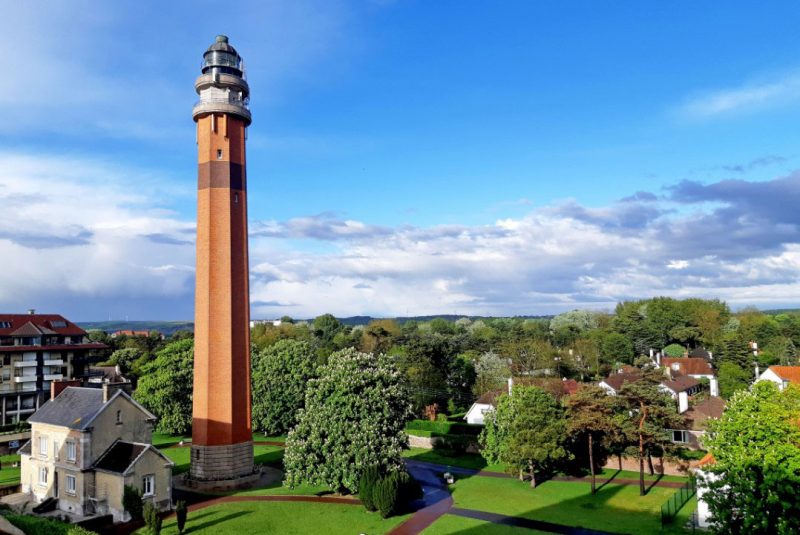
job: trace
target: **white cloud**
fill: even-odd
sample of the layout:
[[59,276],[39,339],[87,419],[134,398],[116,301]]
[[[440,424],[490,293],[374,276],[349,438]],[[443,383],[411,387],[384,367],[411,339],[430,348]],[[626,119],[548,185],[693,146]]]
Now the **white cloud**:
[[691,98],[678,108],[679,113],[684,117],[693,118],[707,118],[741,112],[746,112],[773,106],[781,105],[796,101],[800,96],[800,73],[789,73],[777,79],[743,85],[739,87],[715,90]]

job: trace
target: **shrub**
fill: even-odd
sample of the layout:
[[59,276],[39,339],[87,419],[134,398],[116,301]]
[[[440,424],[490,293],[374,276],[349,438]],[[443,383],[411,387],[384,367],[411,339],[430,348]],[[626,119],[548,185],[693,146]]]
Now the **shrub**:
[[375,512],[376,508],[374,497],[376,486],[380,479],[380,474],[376,466],[370,466],[365,469],[359,481],[359,489],[358,494],[360,499],[366,510]]
[[679,344],[674,344],[674,343],[667,346],[663,349],[664,354],[668,357],[672,358],[683,357],[686,351],[684,347]]
[[188,514],[188,509],[184,500],[177,501],[175,509],[177,526],[179,533],[182,534],[184,530]]
[[144,519],[145,524],[150,532],[152,533],[156,518],[158,518],[158,511],[155,507],[152,502],[148,501],[144,503],[143,508],[142,515]]
[[406,471],[404,470],[397,473],[398,481],[398,501],[399,505],[404,507],[411,501],[422,498],[423,494],[421,485]]
[[406,425],[406,429],[414,434],[414,431],[422,431],[429,432],[423,436],[432,436],[452,434],[458,435],[475,436],[479,435],[483,426],[467,424],[462,422],[444,421],[437,420],[433,422],[425,420],[416,419],[411,421]]
[[152,526],[150,527],[152,535],[160,535],[162,527],[162,521],[161,515],[160,517],[156,511],[156,513],[153,518]]
[[131,517],[131,519],[137,521],[142,519],[143,509],[142,498],[140,490],[134,487],[126,485],[124,488],[123,499],[122,501],[124,509]]
[[397,473],[392,473],[379,481],[376,485],[373,496],[376,507],[382,518],[387,518],[393,514],[397,510],[399,491],[399,479]]
[[86,529],[79,526],[75,526],[71,528],[70,528],[66,535],[96,535],[96,532],[90,531]]
[[445,450],[457,454],[461,454],[465,453],[471,443],[475,441],[475,439],[469,436],[449,435],[438,437],[434,444],[434,450]]

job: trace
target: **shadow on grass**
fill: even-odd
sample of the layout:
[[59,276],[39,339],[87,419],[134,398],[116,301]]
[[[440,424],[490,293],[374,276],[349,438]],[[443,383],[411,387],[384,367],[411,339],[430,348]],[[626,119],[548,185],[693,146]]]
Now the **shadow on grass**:
[[[184,533],[190,533],[201,530],[247,515],[251,514],[250,511],[237,511],[219,517],[213,520],[196,524],[193,523],[184,530]],[[194,520],[200,517],[200,515],[194,516]],[[212,515],[215,513],[208,513],[208,515]]]
[[616,470],[613,475],[611,475],[608,479],[598,486],[596,490],[599,492],[602,489],[607,485],[613,481],[621,472],[621,470]]

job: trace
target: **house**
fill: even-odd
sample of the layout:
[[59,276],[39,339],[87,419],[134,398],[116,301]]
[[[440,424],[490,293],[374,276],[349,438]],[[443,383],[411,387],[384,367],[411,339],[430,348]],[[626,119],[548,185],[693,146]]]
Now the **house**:
[[[119,330],[114,332],[109,336],[112,338],[116,338],[120,336],[135,337],[149,337],[151,332],[157,332],[159,331],[136,330]],[[164,335],[158,332],[160,339],[164,339]]]
[[697,357],[688,357],[674,358],[664,357],[662,360],[662,366],[669,369],[673,373],[691,377],[698,380],[704,378],[711,380],[715,375],[714,371],[710,364],[706,359]]
[[725,408],[725,401],[721,398],[712,396],[707,399],[689,408],[682,413],[685,424],[684,428],[672,430],[672,442],[686,447],[693,450],[702,449],[702,439],[707,429],[708,421],[721,418]]
[[495,390],[483,394],[478,399],[469,409],[464,417],[465,420],[470,424],[484,425],[484,418],[486,413],[495,409],[496,405],[496,401],[501,395],[505,394],[505,390]]
[[90,386],[106,384],[113,384],[130,383],[130,380],[123,375],[118,364],[115,366],[90,366],[86,376],[86,383]]
[[770,381],[776,383],[781,391],[784,389],[790,384],[800,385],[800,366],[770,366],[769,368],[759,375],[757,381]]
[[68,386],[59,391],[62,385],[53,382],[52,398],[27,420],[31,423],[31,439],[21,449],[21,488],[35,503],[47,501],[60,511],[79,517],[111,513],[116,522],[129,519],[122,502],[125,485],[140,489],[144,498],[162,510],[171,508],[171,479],[173,462],[151,444],[152,430],[156,417],[135,401],[123,390],[107,384],[100,388],[85,388]]
[[25,420],[39,408],[50,396],[50,381],[80,377],[89,363],[101,359],[108,348],[105,344],[89,342],[85,331],[59,314],[36,314],[34,309],[27,314],[0,314],[0,425],[9,425]]
[[708,491],[708,486],[705,481],[716,481],[720,476],[710,471],[709,468],[714,465],[716,461],[710,452],[699,461],[695,467],[695,473],[697,480],[697,515],[698,527],[703,528],[709,528],[712,523],[712,516],[705,495]]
[[663,391],[667,393],[674,399],[679,399],[680,394],[684,393],[689,396],[699,393],[702,388],[700,381],[692,377],[683,375],[674,375],[669,378],[661,382],[660,387]]
[[623,386],[625,384],[635,382],[641,379],[641,373],[632,370],[630,371],[624,371],[612,374],[598,383],[598,385],[605,390],[610,395],[617,395]]

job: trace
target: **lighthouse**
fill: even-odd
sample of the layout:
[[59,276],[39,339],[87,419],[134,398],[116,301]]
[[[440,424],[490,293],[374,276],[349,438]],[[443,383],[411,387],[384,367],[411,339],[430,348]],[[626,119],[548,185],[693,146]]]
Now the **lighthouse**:
[[246,81],[243,60],[225,36],[219,35],[203,55],[201,74],[194,83],[199,97],[192,113],[196,126],[198,154],[198,181],[193,406],[191,457],[189,480],[199,485],[205,481],[215,488],[233,487],[254,476],[251,424],[249,306],[246,164],[246,130],[252,121],[249,106],[249,87]]

